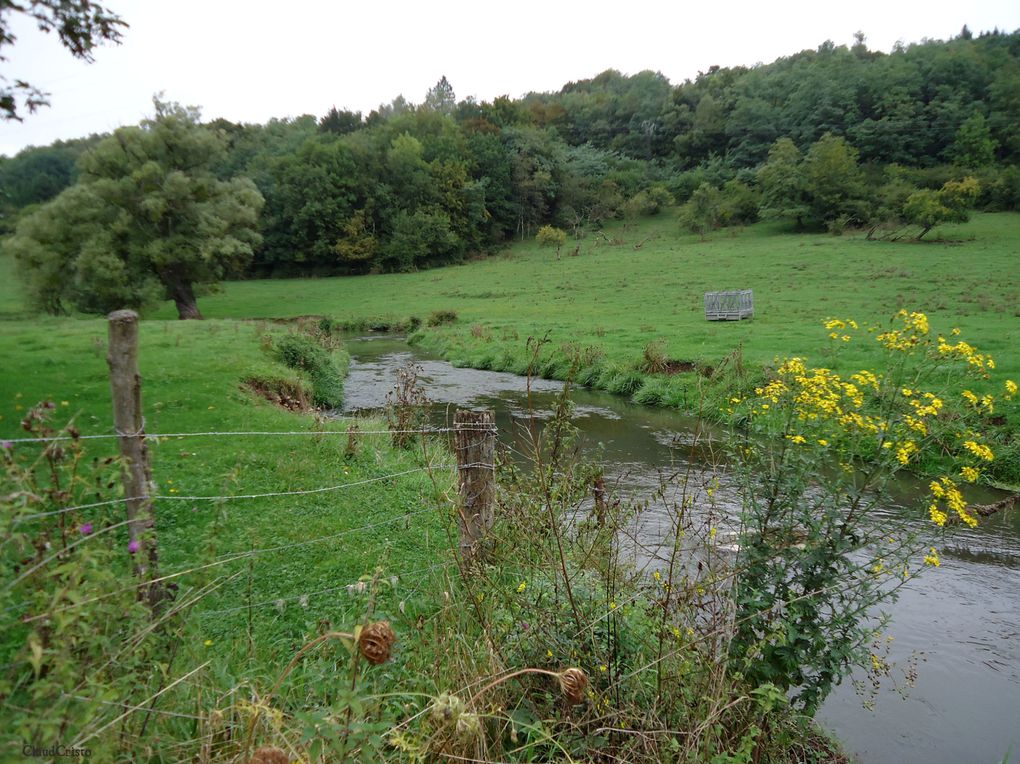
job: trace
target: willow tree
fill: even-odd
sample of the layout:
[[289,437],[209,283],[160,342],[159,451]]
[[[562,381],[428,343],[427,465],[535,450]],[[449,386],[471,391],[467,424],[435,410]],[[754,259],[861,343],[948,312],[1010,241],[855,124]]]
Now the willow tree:
[[256,225],[264,199],[249,179],[218,180],[210,170],[226,151],[222,138],[199,125],[198,110],[155,100],[156,115],[137,126],[120,128],[81,158],[79,182],[22,220],[7,247],[15,253],[34,304],[54,313],[71,307],[88,312],[103,312],[126,307],[138,308],[160,297],[173,298],[181,319],[200,318],[194,285],[213,283],[246,266],[260,240]]

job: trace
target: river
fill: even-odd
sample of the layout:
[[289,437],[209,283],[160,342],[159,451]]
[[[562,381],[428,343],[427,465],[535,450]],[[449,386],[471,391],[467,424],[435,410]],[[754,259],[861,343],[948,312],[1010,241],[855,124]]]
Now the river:
[[[869,710],[848,680],[831,694],[816,716],[863,764],[997,764],[1012,750],[1011,761],[1020,761],[1020,512],[989,517],[978,529],[954,531],[940,546],[942,565],[904,586],[898,601],[890,606],[891,661],[905,667],[912,655],[918,657],[916,682],[904,697],[891,689],[880,692]],[[382,408],[398,369],[413,361],[421,365],[424,388],[437,409],[454,406],[495,409],[501,443],[521,448],[521,424],[533,410],[539,416],[549,411],[562,384],[545,380],[532,380],[531,410],[524,378],[504,373],[458,368],[396,338],[382,336],[353,339],[348,345],[353,360],[346,385],[345,412]],[[594,453],[598,444],[609,484],[617,484],[622,495],[637,498],[658,486],[660,473],[687,452],[674,446],[692,441],[695,419],[675,411],[637,405],[621,397],[581,388],[573,391],[574,422],[581,432],[583,445]],[[924,484],[905,478],[892,487],[893,500],[882,511],[902,515]],[[645,515],[636,533],[642,545],[655,546],[662,531],[653,512]],[[735,505],[736,495],[724,482],[719,490],[722,505]]]

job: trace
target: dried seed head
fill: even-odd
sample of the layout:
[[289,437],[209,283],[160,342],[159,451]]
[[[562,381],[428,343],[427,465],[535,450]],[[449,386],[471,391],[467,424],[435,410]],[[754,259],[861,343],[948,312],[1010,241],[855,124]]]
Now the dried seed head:
[[358,638],[358,647],[363,657],[371,663],[376,665],[381,664],[389,660],[391,653],[391,648],[396,639],[395,634],[387,621],[380,621],[368,625],[361,632]]
[[455,726],[455,730],[457,735],[466,740],[473,740],[481,736],[481,723],[477,714],[464,712],[458,716]]
[[588,678],[582,670],[577,668],[568,668],[558,674],[559,683],[564,696],[570,704],[576,705],[584,702],[585,698],[585,691],[588,685]]
[[289,764],[289,758],[285,752],[279,748],[274,746],[263,746],[256,750],[252,756],[249,764]]
[[442,726],[456,721],[464,711],[464,705],[458,696],[446,693],[442,693],[434,699],[431,708],[431,716],[433,720],[437,725]]

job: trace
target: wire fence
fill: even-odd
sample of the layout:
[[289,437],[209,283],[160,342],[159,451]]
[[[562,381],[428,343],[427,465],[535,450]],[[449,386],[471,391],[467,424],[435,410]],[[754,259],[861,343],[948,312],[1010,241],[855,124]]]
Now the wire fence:
[[[252,431],[203,431],[160,433],[148,433],[144,432],[78,435],[64,435],[43,437],[2,439],[4,444],[37,444],[83,440],[111,440],[125,438],[141,438],[157,442],[162,440],[198,437],[240,437],[349,436],[353,430],[345,430]],[[494,428],[487,426],[473,426],[469,424],[459,428],[443,427],[435,427],[406,429],[354,430],[353,434],[358,436],[365,435],[434,434],[453,433],[459,431],[491,432]],[[330,419],[329,422],[357,422],[356,417],[346,419]]]
[[[111,509],[133,502],[203,502],[221,504],[238,501],[289,499],[300,497],[341,494],[345,491],[372,486],[413,476],[455,469],[459,471],[479,469],[494,472],[497,466],[490,462],[466,461],[462,453],[466,447],[456,444],[451,437],[440,454],[452,453],[460,458],[430,462],[423,442],[423,464],[407,469],[345,482],[307,488],[246,493],[180,494],[154,493],[75,504],[13,517],[10,528],[15,528],[30,522],[100,509]],[[286,552],[319,544],[327,544],[436,513],[434,508],[426,507],[388,516],[350,528],[289,542],[226,552],[206,561],[177,570],[163,571],[156,577],[137,580],[112,591],[32,612],[33,602],[27,600],[5,607],[3,613],[24,612],[21,622],[30,623],[46,619],[133,591],[168,583],[190,575],[269,554]],[[453,427],[434,427],[363,429],[357,427],[358,418],[341,419],[352,426],[341,430],[281,430],[203,431],[159,433],[78,434],[3,440],[5,449],[16,445],[42,445],[70,441],[97,441],[136,437],[158,444],[170,439],[199,438],[274,438],[343,436],[347,437],[412,435],[430,438],[462,432],[476,432],[496,438],[495,426],[466,423]],[[131,520],[124,520],[93,530],[89,522],[88,533],[24,570],[4,588],[9,591],[41,567],[66,556],[80,546],[95,542],[107,533],[128,526]],[[307,601],[313,597],[358,586],[352,583],[286,594],[256,603],[198,612],[203,616],[225,614],[292,601]],[[402,574],[397,570],[394,576],[423,574],[454,563],[449,560]],[[337,506],[338,521],[343,519],[342,506]]]

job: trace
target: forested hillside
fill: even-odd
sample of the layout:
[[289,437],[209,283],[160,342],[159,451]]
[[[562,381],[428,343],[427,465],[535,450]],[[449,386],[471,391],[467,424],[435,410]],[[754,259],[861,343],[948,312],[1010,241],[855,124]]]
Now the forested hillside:
[[[646,71],[628,77],[611,69],[589,80],[568,83],[557,93],[531,93],[519,99],[459,100],[444,76],[417,106],[400,97],[367,115],[335,108],[320,118],[308,115],[254,126],[217,119],[203,123],[220,141],[210,169],[219,179],[250,177],[266,201],[259,220],[261,243],[250,258],[237,259],[229,275],[334,274],[410,270],[449,263],[491,251],[510,238],[531,236],[545,223],[576,233],[598,227],[608,218],[653,214],[670,203],[689,204],[684,214],[689,228],[703,233],[719,226],[752,222],[760,216],[785,218],[805,230],[916,226],[915,233],[961,217],[964,205],[1004,211],[1020,207],[1020,32],[973,35],[965,29],[956,39],[901,46],[889,54],[869,50],[862,34],[852,47],[825,44],[761,66],[711,69],[675,86],[660,74]],[[28,149],[0,163],[0,210],[5,231],[76,180],[80,155],[101,141],[93,138]]]

